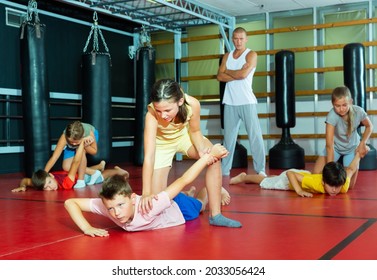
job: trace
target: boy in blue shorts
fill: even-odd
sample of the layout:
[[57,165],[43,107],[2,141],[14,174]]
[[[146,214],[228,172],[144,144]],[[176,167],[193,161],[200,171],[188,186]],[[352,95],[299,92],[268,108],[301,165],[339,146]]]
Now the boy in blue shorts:
[[[156,195],[152,201],[153,205],[152,209],[147,213],[140,212],[138,206],[142,197],[133,192],[127,180],[120,176],[113,176],[105,180],[98,198],[72,198],[65,201],[65,207],[76,225],[80,228],[83,233],[92,237],[99,236],[109,236],[107,230],[92,227],[84,217],[82,212],[90,212],[105,216],[112,220],[116,224],[127,231],[136,231],[151,230],[181,225],[186,221],[194,219],[198,217],[201,211],[205,210],[207,203],[207,193],[206,188],[202,189],[196,198],[192,197],[196,188],[191,188],[188,193],[182,193],[183,188],[194,181],[195,179],[206,166],[212,164],[228,154],[228,151],[221,144],[217,144],[212,147],[210,152],[205,154],[196,161],[181,177],[176,180],[165,189]],[[243,226],[237,221],[237,227]],[[227,219],[222,216],[218,219]]]

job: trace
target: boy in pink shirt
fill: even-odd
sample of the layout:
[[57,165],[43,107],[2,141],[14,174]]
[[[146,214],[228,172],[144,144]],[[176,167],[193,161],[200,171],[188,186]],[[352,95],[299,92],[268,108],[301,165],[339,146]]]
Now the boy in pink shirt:
[[[153,207],[148,213],[138,212],[138,206],[141,197],[132,192],[131,188],[127,181],[123,177],[117,176],[112,176],[104,182],[99,198],[72,198],[65,201],[65,206],[72,219],[79,228],[87,235],[92,236],[108,236],[108,232],[104,229],[95,228],[91,226],[84,216],[82,212],[91,212],[109,217],[115,223],[127,231],[135,231],[150,230],[170,227],[184,224],[186,220],[191,220],[198,217],[199,213],[205,209],[207,202],[207,192],[205,188],[201,190],[196,198],[191,196],[196,190],[191,188],[188,195],[181,193],[184,187],[191,183],[207,165],[210,165],[222,158],[228,155],[228,151],[221,144],[215,144],[209,153],[205,154],[192,165],[184,174],[156,196],[153,200]],[[219,219],[225,225],[229,227],[241,227],[242,225],[237,221],[226,218],[221,213],[214,217],[210,217],[210,224],[216,225]]]

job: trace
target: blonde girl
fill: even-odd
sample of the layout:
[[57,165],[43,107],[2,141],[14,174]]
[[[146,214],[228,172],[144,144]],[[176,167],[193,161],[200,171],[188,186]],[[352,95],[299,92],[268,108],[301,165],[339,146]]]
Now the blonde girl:
[[[362,159],[368,151],[367,144],[373,130],[373,126],[364,109],[357,105],[353,105],[353,101],[350,90],[345,86],[341,86],[334,89],[332,93],[332,103],[333,107],[328,114],[325,122],[326,124],[326,147],[319,156],[314,167],[313,174],[321,173],[325,164],[332,161],[337,161],[343,156],[342,162],[345,167],[349,166],[358,151]],[[355,172],[351,179],[350,188],[352,188],[355,184],[358,172]],[[365,128],[362,136],[360,136],[357,129],[361,124]]]

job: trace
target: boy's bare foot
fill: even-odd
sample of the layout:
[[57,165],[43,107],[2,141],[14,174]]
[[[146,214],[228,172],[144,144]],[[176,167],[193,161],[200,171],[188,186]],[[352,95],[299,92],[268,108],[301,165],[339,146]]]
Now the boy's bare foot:
[[244,179],[244,178],[247,174],[244,172],[241,173],[236,176],[231,178],[229,182],[229,184],[235,184],[242,183]]
[[101,172],[104,171],[106,164],[106,163],[103,159],[100,163],[100,169],[99,169]]
[[196,192],[196,187],[195,186],[191,186],[191,187],[187,193],[188,193],[188,196],[194,197],[194,196]]
[[223,187],[222,186],[221,193],[221,201],[222,205],[227,205],[229,204],[231,199],[230,196],[229,192]]
[[118,166],[114,166],[114,169],[116,169],[120,171],[121,173],[120,175],[124,176],[127,180],[129,177],[129,173],[125,170],[121,168]]
[[201,189],[198,193],[196,197],[198,200],[202,202],[202,207],[200,212],[201,212],[205,210],[208,203],[208,199],[207,190],[205,187]]
[[196,188],[195,186],[191,186],[189,190],[185,191],[182,192],[188,196],[193,197],[194,197],[196,192]]

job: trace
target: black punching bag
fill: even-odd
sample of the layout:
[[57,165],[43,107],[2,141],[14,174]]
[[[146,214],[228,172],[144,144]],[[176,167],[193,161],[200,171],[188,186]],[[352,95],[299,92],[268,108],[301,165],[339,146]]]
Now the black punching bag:
[[[220,98],[220,105],[221,123],[221,128],[224,129],[224,107],[223,100],[226,84],[226,82],[219,82]],[[221,65],[223,57],[221,57],[219,63],[219,65]]]
[[144,156],[144,127],[145,117],[147,110],[147,106],[150,100],[150,92],[152,87],[155,82],[155,49],[151,47],[142,47],[137,50],[136,60],[136,114],[135,118],[136,126],[135,134],[134,151],[134,164],[140,166],[143,164]]
[[295,126],[295,91],[294,80],[295,68],[294,53],[290,51],[279,51],[275,57],[275,86],[276,98],[275,102],[276,106],[276,123],[279,128],[282,128],[282,135],[281,139],[269,152],[269,168],[284,169],[294,168],[303,169],[305,166],[304,150],[296,144],[295,144],[290,135],[290,128]]
[[24,137],[25,171],[27,177],[31,177],[32,173],[38,169],[43,169],[49,159],[51,150],[50,133],[49,104],[49,94],[45,50],[45,26],[36,21],[34,22],[24,22],[21,27],[20,32],[21,77]]
[[352,43],[346,45],[343,50],[343,66],[344,84],[350,89],[354,102],[354,104],[359,106],[366,110],[366,72],[365,68],[364,47],[361,43]]
[[88,156],[88,165],[96,164],[103,160],[110,161],[112,143],[111,106],[111,58],[109,53],[104,53],[90,52],[82,54],[82,67],[83,81],[82,104],[82,110],[83,112],[82,121],[93,125],[98,130],[99,138],[97,143],[98,151],[96,155],[92,156]]
[[[359,43],[351,43],[346,45],[343,49],[343,66],[344,84],[349,88],[353,98],[354,104],[360,106],[366,111],[366,78],[365,57],[365,53],[364,46]],[[370,150],[365,157],[361,159],[359,167],[360,170],[373,170],[377,169],[377,153],[375,148],[368,144]],[[361,128],[359,128],[358,131],[361,138]]]

